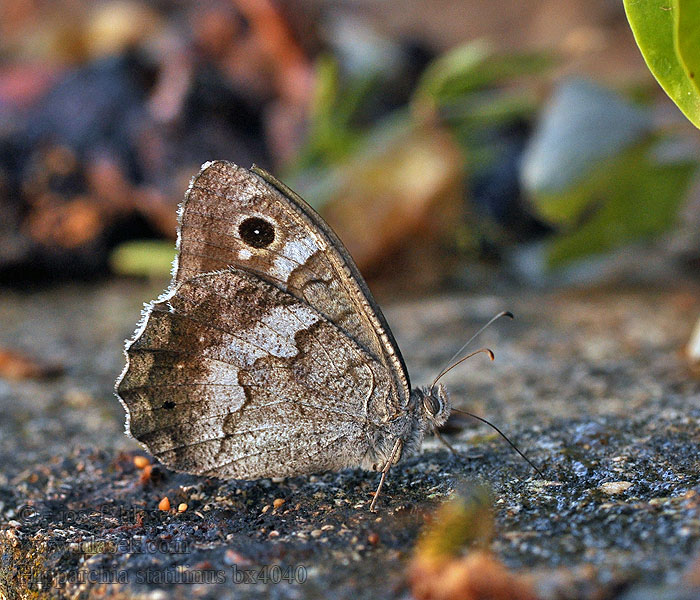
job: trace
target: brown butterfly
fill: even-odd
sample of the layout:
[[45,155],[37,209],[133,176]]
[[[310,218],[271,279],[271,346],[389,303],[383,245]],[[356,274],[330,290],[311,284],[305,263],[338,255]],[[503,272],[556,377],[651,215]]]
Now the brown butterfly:
[[390,467],[406,453],[417,451],[426,432],[445,424],[451,409],[447,392],[442,385],[411,389],[405,364],[386,321],[347,250],[323,219],[295,193],[260,168],[246,169],[221,161],[206,164],[190,184],[179,214],[178,249],[170,288],[146,308],[134,336],[126,345],[127,364],[116,384],[116,391],[127,412],[127,430],[160,461],[173,469],[208,476],[242,479],[291,476],[352,467],[383,471],[371,510]]

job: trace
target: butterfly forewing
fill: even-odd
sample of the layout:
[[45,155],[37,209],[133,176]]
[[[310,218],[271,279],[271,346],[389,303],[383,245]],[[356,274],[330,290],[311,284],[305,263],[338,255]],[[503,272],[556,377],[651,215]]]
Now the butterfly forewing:
[[393,393],[405,407],[410,392],[407,372],[399,351],[384,318],[352,260],[342,244],[318,215],[299,197],[262,170],[249,171],[230,163],[218,161],[207,165],[192,181],[181,210],[178,246],[179,256],[174,275],[174,284],[185,281],[196,275],[233,266],[251,271],[312,307],[342,330],[373,357],[386,364],[391,374]]

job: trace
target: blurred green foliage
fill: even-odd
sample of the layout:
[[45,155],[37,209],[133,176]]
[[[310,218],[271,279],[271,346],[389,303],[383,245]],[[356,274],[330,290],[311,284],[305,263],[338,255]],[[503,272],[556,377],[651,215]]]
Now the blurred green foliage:
[[664,144],[674,144],[673,138],[655,130],[648,112],[632,104],[623,97],[588,81],[576,80],[562,83],[542,111],[542,116],[525,152],[522,170],[523,184],[538,215],[556,228],[546,251],[546,267],[559,267],[592,254],[601,253],[632,242],[652,237],[673,225],[679,207],[685,195],[697,162],[691,156],[663,157]]
[[522,53],[500,54],[484,41],[475,41],[452,50],[434,60],[425,71],[416,89],[412,102],[415,112],[420,113],[435,111],[454,134],[464,153],[469,171],[473,174],[477,170],[488,166],[497,154],[493,137],[490,133],[496,129],[521,120],[531,120],[537,109],[537,98],[529,85],[513,85],[527,75],[537,75],[548,71],[556,62],[554,57],[547,53]]
[[447,106],[454,101],[462,102],[468,95],[482,91],[487,88],[511,82],[517,78],[542,72],[554,63],[553,57],[545,53],[521,53],[499,54],[486,41],[478,40],[450,50],[434,60],[425,70],[415,91],[415,99],[419,101],[424,98],[429,98],[436,102],[440,107]]
[[[587,82],[563,82],[543,107],[535,91],[550,74],[557,57],[539,53],[500,54],[480,40],[451,50],[433,60],[420,76],[408,104],[368,121],[366,110],[384,83],[379,72],[344,74],[334,56],[324,55],[317,60],[315,93],[309,111],[307,139],[294,162],[283,173],[281,178],[319,209],[331,201],[356,202],[399,202],[409,206],[413,201],[405,190],[417,190],[431,168],[443,178],[473,177],[498,160],[499,131],[519,122],[534,124],[520,169],[522,188],[532,213],[553,227],[541,269],[558,268],[576,260],[658,234],[673,225],[698,161],[692,157],[661,159],[661,146],[673,141],[673,135],[654,127],[647,111],[617,93]],[[672,11],[657,10],[652,17],[647,2],[626,2],[626,9],[645,57],[677,97],[682,95],[681,108],[700,118],[700,108],[686,98],[697,97],[697,88],[689,75],[700,56],[700,45],[667,42],[671,31],[696,36],[700,11],[691,19],[690,4],[676,0]],[[117,250],[113,260],[116,272],[145,275],[168,273],[172,250],[134,242]],[[499,224],[464,222],[456,232],[454,245],[472,249],[478,245],[464,240],[487,234],[497,246],[507,243],[508,236]],[[435,157],[451,163],[440,169],[407,158],[405,144],[419,144],[443,148]],[[443,132],[449,132],[461,153],[453,153],[444,145]],[[665,52],[677,58],[659,72]],[[426,194],[446,189],[447,181],[437,182]],[[363,200],[347,190],[359,188]],[[367,203],[359,210],[369,215]],[[377,177],[377,166],[381,164],[381,177]],[[651,53],[652,45],[664,42]],[[349,212],[345,219],[358,219]]]
[[378,82],[376,74],[372,73],[346,81],[341,85],[339,64],[331,55],[322,55],[316,62],[316,85],[309,113],[309,127],[306,139],[306,144],[301,150],[295,162],[294,169],[303,170],[336,163],[354,152],[361,140],[361,130],[355,125],[354,120],[359,109],[372,93]]
[[506,90],[503,86],[522,76],[542,72],[554,63],[552,56],[542,53],[498,54],[484,41],[475,41],[456,48],[436,58],[424,71],[413,93],[408,107],[396,110],[374,123],[359,125],[356,117],[383,83],[375,72],[353,77],[343,77],[335,57],[324,55],[317,61],[316,88],[309,118],[309,128],[305,145],[289,169],[290,176],[294,178],[305,171],[321,170],[340,163],[353,155],[374,148],[378,130],[414,125],[424,119],[439,116],[454,132],[467,155],[478,154],[479,132],[502,123],[533,114],[536,109],[535,95],[522,88]]
[[610,160],[602,162],[577,185],[557,195],[535,197],[535,203],[541,214],[546,215],[551,222],[559,225],[559,230],[550,243],[547,255],[548,267],[557,267],[592,254],[603,252],[638,240],[648,238],[666,230],[674,224],[679,207],[686,194],[689,182],[696,165],[690,161],[662,163],[653,154],[653,141],[646,141]]
[[116,274],[143,277],[163,277],[169,273],[175,256],[175,247],[171,241],[148,240],[133,240],[120,245],[111,253],[110,260],[112,271]]

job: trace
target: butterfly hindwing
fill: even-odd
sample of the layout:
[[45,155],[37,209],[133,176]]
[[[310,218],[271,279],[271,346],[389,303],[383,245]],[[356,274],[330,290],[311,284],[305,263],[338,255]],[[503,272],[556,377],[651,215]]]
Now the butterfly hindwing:
[[197,276],[180,283],[170,295],[151,304],[141,329],[127,348],[128,364],[116,390],[128,409],[131,433],[165,464],[179,470],[222,477],[251,478],[294,475],[361,465],[385,429],[398,405],[390,401],[393,381],[387,368],[317,310],[269,282],[245,270],[233,268]]

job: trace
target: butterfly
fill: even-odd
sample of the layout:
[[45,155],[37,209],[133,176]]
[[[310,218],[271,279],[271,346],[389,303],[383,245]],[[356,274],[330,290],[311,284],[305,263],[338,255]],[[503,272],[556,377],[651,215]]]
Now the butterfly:
[[116,392],[127,413],[126,430],[161,462],[174,470],[221,478],[250,479],[293,476],[354,467],[382,472],[371,506],[373,510],[388,470],[404,456],[418,450],[425,434],[444,425],[451,411],[450,397],[442,384],[412,389],[404,360],[386,320],[347,250],[325,221],[298,195],[261,168],[245,169],[226,161],[207,162],[192,180],[179,211],[177,251],[170,287],[161,297],[147,305],[134,335],[124,346],[127,363],[116,383]]

